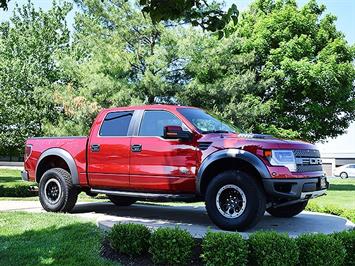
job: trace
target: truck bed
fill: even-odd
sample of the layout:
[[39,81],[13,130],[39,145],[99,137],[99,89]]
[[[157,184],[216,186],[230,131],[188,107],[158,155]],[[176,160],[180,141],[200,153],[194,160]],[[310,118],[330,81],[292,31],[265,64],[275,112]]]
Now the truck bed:
[[26,169],[30,169],[29,174],[29,178],[31,181],[35,181],[35,172],[37,163],[41,155],[46,151],[50,149],[58,148],[62,149],[66,151],[71,155],[75,162],[79,176],[79,182],[84,185],[87,184],[86,171],[86,148],[88,140],[88,137],[84,136],[70,136],[66,137],[38,137],[30,138],[26,141],[26,145],[30,145],[32,149],[30,155],[25,162]]

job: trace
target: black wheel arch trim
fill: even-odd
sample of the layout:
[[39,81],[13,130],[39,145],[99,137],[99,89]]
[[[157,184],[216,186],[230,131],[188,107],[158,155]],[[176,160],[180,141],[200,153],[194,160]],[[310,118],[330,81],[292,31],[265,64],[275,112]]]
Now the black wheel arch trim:
[[41,154],[40,158],[39,158],[37,163],[35,173],[36,179],[37,181],[37,173],[38,167],[43,159],[44,159],[49,156],[57,156],[61,158],[65,161],[69,168],[73,185],[78,185],[79,183],[79,178],[77,168],[75,162],[73,158],[68,151],[65,150],[61,148],[50,148]]
[[197,174],[196,181],[196,188],[197,194],[201,196],[201,186],[203,177],[205,171],[208,167],[210,165],[216,161],[221,159],[230,158],[240,159],[252,165],[260,175],[262,179],[267,179],[272,178],[267,168],[263,162],[257,156],[250,152],[240,149],[225,149],[223,150],[217,151],[211,154],[205,158],[200,167]]

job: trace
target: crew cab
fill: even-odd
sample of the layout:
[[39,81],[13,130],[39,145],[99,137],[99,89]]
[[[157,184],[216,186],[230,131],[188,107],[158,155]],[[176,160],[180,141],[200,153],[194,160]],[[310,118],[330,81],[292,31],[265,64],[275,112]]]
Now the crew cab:
[[83,191],[90,195],[106,194],[113,203],[119,206],[129,206],[138,200],[159,201],[204,201],[209,218],[219,227],[226,230],[245,230],[255,225],[264,214],[265,210],[273,216],[282,217],[291,217],[300,213],[306,206],[309,199],[326,194],[329,185],[323,172],[320,154],[315,146],[307,142],[276,139],[271,136],[256,134],[237,134],[235,129],[199,108],[170,105],[146,105],[107,109],[99,113],[93,124],[88,137],[52,137],[30,138],[26,141],[23,180],[37,182],[39,186],[39,198],[44,209],[53,212],[70,212],[76,203],[78,194]]

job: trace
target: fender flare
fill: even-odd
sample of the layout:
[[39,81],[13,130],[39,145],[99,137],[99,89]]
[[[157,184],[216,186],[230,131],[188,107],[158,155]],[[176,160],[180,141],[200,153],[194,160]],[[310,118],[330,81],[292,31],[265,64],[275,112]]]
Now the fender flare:
[[201,186],[205,170],[213,163],[218,160],[227,158],[231,158],[240,159],[252,165],[260,175],[262,179],[267,179],[271,178],[270,174],[267,168],[263,162],[257,156],[250,152],[240,149],[225,149],[213,153],[208,156],[202,163],[198,171],[196,179],[196,190],[199,196],[201,193]]
[[69,168],[72,180],[73,185],[78,185],[79,183],[78,173],[77,168],[75,162],[73,158],[68,151],[65,150],[60,148],[50,148],[41,154],[41,155],[36,166],[35,175],[37,181],[37,169],[40,164],[42,160],[49,156],[57,156],[61,158],[65,161]]

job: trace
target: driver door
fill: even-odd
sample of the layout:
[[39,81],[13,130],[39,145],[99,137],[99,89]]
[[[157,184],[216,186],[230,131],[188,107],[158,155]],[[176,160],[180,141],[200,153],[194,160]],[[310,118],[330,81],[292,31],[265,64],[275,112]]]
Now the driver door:
[[170,126],[177,125],[187,128],[173,113],[163,110],[146,110],[143,114],[137,136],[132,136],[130,164],[130,186],[135,190],[140,190],[162,192],[187,193],[195,191],[196,159],[197,151],[193,145],[193,140],[165,139],[163,138],[165,126]]

